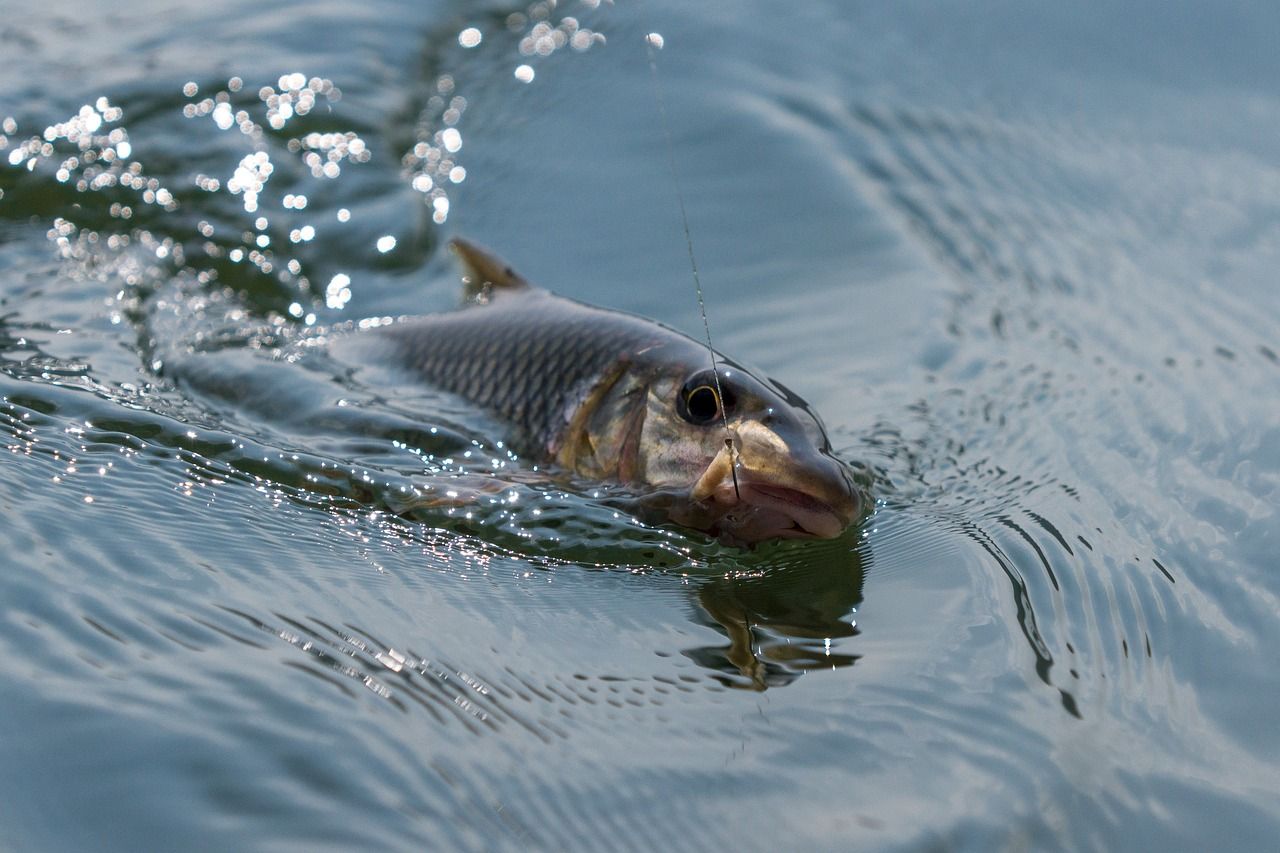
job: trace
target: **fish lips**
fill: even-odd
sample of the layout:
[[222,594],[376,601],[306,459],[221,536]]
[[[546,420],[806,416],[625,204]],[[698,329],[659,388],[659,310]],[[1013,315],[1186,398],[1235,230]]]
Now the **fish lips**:
[[740,475],[736,483],[730,478],[718,484],[712,493],[699,502],[718,516],[715,523],[716,532],[748,544],[770,539],[830,539],[838,536],[854,521],[859,501],[856,492],[850,491],[850,507],[837,507],[801,490],[772,483],[759,481]]

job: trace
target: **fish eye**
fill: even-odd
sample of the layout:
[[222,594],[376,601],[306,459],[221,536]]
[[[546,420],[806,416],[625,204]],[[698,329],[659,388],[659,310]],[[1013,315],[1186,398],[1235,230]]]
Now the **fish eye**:
[[719,398],[714,388],[706,385],[701,385],[689,392],[686,398],[686,408],[691,419],[696,423],[707,423],[714,419],[719,412],[720,408]]
[[[721,397],[716,388],[716,376],[710,371],[702,371],[689,379],[681,390],[677,403],[678,412],[685,420],[697,425],[706,425],[723,418]],[[725,396],[731,407],[733,399],[726,388]]]

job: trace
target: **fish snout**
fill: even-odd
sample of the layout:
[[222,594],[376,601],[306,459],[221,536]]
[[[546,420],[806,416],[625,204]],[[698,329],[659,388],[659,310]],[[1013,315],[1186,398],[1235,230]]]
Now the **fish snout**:
[[861,506],[861,497],[846,466],[814,447],[796,442],[789,443],[767,426],[754,420],[736,424],[731,432],[732,444],[720,450],[691,490],[693,499],[722,511],[720,529],[747,543],[770,538],[835,538],[857,519]]

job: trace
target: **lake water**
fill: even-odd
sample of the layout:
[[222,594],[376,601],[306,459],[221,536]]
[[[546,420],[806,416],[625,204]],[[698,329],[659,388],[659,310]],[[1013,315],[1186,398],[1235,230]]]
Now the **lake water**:
[[[48,3],[8,6],[0,32],[0,571],[0,847],[16,850],[688,849],[1269,850],[1280,832],[1280,560],[1280,53],[1280,9],[1266,2],[978,3],[370,2]],[[459,233],[496,248],[530,279],[569,296],[700,331],[658,99],[662,98],[717,347],[793,387],[823,415],[840,455],[874,479],[875,514],[842,540],[738,550],[620,516],[597,494],[527,486],[511,501],[396,515],[399,491],[462,470],[522,467],[500,450],[501,426],[430,388],[382,386],[297,346],[335,324],[452,308],[459,282],[443,241]],[[653,77],[643,36],[662,34]]]

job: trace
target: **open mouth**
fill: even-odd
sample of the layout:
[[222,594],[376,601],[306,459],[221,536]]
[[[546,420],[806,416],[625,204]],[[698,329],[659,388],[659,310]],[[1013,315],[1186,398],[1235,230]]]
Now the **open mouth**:
[[[692,489],[691,498],[710,515],[711,526],[722,534],[742,542],[751,543],[774,538],[805,538],[828,539],[837,537],[847,528],[857,514],[858,498],[845,478],[845,490],[838,488],[832,477],[818,477],[821,495],[833,495],[834,503],[818,497],[809,490],[780,484],[770,477],[760,476],[748,469],[738,469],[736,479],[727,453],[721,450]],[[799,486],[806,477],[789,478]]]
[[739,542],[751,543],[772,539],[825,539],[838,537],[851,521],[826,503],[803,491],[772,484],[757,483],[741,478],[736,492],[731,482],[715,490],[702,505],[711,509],[715,520],[713,528]]
[[739,484],[742,504],[751,511],[751,528],[760,528],[760,538],[778,537],[785,538],[835,538],[847,525],[847,521],[839,516],[829,505],[801,491],[781,486],[747,482]]

